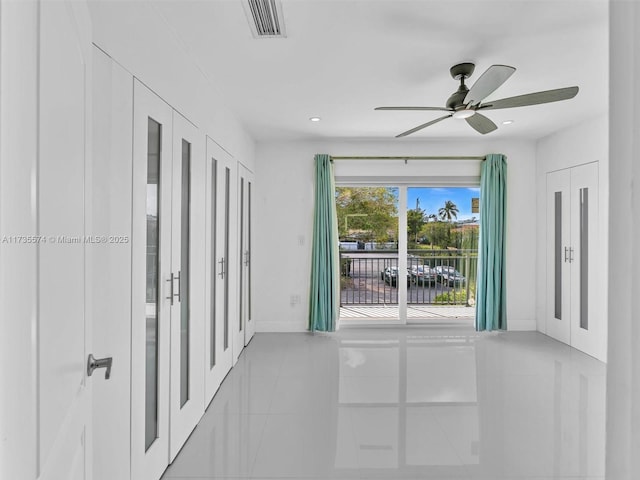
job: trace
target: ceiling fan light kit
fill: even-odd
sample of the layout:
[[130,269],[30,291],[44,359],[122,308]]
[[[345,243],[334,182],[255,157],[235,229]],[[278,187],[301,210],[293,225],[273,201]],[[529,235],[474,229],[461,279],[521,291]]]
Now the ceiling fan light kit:
[[576,96],[579,90],[577,86],[538,92],[482,103],[484,99],[490,95],[509,79],[516,69],[506,65],[492,65],[479,77],[470,90],[465,84],[465,80],[473,74],[475,67],[474,63],[460,63],[450,68],[450,73],[453,78],[460,81],[459,89],[451,95],[446,102],[445,107],[421,107],[417,106],[397,107],[378,107],[374,110],[392,110],[445,111],[449,113],[446,115],[408,130],[396,136],[397,138],[409,135],[448,118],[465,119],[469,125],[481,134],[487,134],[498,128],[493,121],[478,112],[478,110],[491,110],[543,104],[571,99]]

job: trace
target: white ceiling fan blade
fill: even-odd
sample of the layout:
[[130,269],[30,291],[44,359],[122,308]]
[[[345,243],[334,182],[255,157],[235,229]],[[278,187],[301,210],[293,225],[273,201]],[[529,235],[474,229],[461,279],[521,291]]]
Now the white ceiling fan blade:
[[505,82],[516,70],[514,67],[503,65],[492,65],[478,78],[467,94],[464,100],[465,104],[473,106],[477,105]]
[[470,126],[483,135],[491,132],[497,129],[497,127],[494,122],[487,117],[476,112],[474,115],[465,119]]
[[416,132],[422,129],[437,123],[443,120],[451,117],[451,115],[447,115],[442,117],[441,117],[426,123],[413,128],[409,130],[397,135],[396,138],[398,138],[406,136]]
[[571,99],[577,95],[580,87],[574,86],[565,88],[558,89],[539,92],[501,99],[488,102],[479,106],[480,109],[501,109],[541,104],[554,102]]

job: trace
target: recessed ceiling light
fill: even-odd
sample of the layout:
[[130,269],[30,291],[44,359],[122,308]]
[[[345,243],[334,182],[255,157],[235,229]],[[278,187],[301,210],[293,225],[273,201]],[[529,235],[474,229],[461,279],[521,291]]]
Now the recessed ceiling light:
[[514,121],[512,120],[506,120],[501,123],[504,125],[509,125],[514,123]]
[[317,122],[321,121],[321,118],[319,117],[312,117],[308,119],[312,122]]

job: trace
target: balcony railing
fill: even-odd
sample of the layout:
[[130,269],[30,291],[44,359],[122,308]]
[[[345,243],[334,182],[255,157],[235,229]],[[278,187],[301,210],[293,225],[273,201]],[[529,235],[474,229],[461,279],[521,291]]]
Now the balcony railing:
[[407,283],[407,304],[412,305],[463,305],[470,306],[475,303],[475,288],[477,268],[477,250],[412,250],[408,252],[407,263],[407,270],[403,276],[398,270],[398,253],[385,250],[373,250],[359,251],[340,251],[341,289],[340,305],[391,305],[398,304],[398,284],[403,281]]

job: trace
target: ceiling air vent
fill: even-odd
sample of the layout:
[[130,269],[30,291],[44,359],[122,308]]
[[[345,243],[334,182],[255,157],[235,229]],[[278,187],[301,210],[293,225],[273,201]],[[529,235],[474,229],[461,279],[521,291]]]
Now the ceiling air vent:
[[244,0],[243,4],[253,36],[256,38],[277,38],[286,37],[286,35],[282,13],[282,6],[280,0]]

